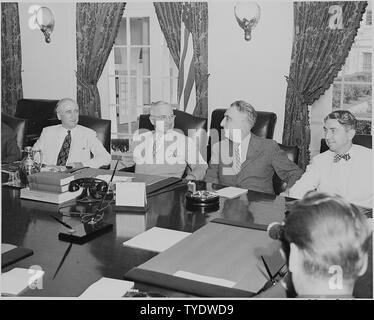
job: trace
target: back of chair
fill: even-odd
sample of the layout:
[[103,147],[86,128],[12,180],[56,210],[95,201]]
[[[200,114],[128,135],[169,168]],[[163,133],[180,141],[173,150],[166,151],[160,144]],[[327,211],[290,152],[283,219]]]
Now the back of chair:
[[27,119],[24,119],[11,116],[3,112],[1,113],[2,121],[15,131],[16,134],[17,144],[21,151],[25,146],[26,140],[27,121],[28,123]]
[[[299,153],[299,148],[296,146],[287,146],[282,144],[278,144],[281,149],[286,152],[288,159],[292,161],[296,164],[298,163]],[[274,172],[273,179],[273,186],[275,194],[279,195],[280,193],[285,191],[287,186],[287,184],[280,179],[278,175]]]
[[[353,143],[359,145],[372,149],[372,136],[370,135],[355,135],[352,141]],[[321,139],[320,153],[327,151],[329,149],[326,143],[326,141],[325,139]]]
[[27,119],[28,123],[26,134],[27,138],[31,141],[36,138],[40,136],[42,130],[47,124],[48,119],[56,117],[55,111],[56,105],[59,100],[33,99],[20,99],[17,104],[16,110],[15,117]]
[[[94,130],[97,134],[98,139],[100,140],[107,151],[111,154],[111,121],[109,120],[96,118],[89,116],[83,115],[79,115],[79,119],[78,124]],[[47,120],[47,125],[45,126],[50,126],[59,124],[62,122],[56,118],[52,118]]]

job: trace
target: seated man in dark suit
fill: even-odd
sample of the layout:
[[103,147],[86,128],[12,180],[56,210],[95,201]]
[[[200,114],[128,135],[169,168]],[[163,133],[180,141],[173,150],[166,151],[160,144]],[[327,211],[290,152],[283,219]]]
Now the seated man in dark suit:
[[21,156],[21,153],[19,148],[17,144],[16,134],[13,129],[3,122],[1,124],[1,157],[2,163],[8,163],[20,160]]
[[272,179],[275,171],[281,179],[286,182],[288,187],[292,186],[301,176],[303,172],[296,164],[289,160],[285,152],[281,150],[276,141],[269,139],[261,138],[250,132],[256,120],[256,112],[252,106],[248,103],[243,101],[235,101],[226,112],[221,124],[224,129],[225,139],[217,143],[213,144],[210,164],[206,174],[205,180],[208,182],[213,182],[231,186],[235,186],[262,192],[274,193]]

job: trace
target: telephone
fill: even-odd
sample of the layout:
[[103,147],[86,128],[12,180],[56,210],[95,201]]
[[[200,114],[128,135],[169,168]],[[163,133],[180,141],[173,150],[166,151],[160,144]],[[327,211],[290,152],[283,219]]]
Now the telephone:
[[77,191],[81,188],[84,188],[81,195],[76,199],[79,202],[87,202],[100,201],[104,197],[109,196],[113,197],[113,193],[109,192],[108,194],[108,185],[106,181],[100,179],[94,178],[80,178],[70,182],[68,189],[71,192]]

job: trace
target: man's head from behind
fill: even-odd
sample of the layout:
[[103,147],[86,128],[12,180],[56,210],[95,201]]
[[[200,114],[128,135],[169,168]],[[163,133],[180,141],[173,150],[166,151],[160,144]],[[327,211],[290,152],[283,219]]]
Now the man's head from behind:
[[221,125],[225,131],[225,137],[233,141],[239,142],[249,134],[256,121],[257,114],[254,108],[248,103],[244,101],[240,100],[232,103],[225,113],[224,118],[221,123]]
[[56,111],[58,119],[61,120],[62,126],[67,129],[72,129],[78,124],[79,116],[79,108],[76,102],[72,99],[68,98],[64,98],[59,101],[56,106]]
[[342,154],[347,152],[350,148],[352,144],[352,140],[356,132],[357,120],[352,114],[352,113],[346,110],[338,110],[331,113],[325,117],[324,122],[324,129],[326,142],[330,150],[337,153]]
[[286,252],[289,269],[292,275],[292,279],[295,289],[299,296],[347,296],[352,295],[355,279],[365,273],[367,267],[370,236],[370,231],[365,217],[354,207],[338,196],[313,191],[308,193],[302,200],[296,202],[291,208],[285,221],[283,239],[283,248]]
[[162,133],[166,133],[169,130],[174,128],[174,118],[175,118],[171,104],[168,103],[163,101],[159,101],[151,104],[150,113],[150,120],[153,125],[154,125],[156,132]]

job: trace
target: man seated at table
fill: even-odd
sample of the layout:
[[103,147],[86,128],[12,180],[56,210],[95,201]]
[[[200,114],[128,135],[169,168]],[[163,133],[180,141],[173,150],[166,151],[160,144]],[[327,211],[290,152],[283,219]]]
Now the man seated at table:
[[221,141],[214,144],[213,143],[210,162],[205,179],[208,182],[212,182],[249,189],[262,192],[274,193],[272,181],[275,171],[281,179],[286,182],[288,186],[292,186],[301,176],[303,172],[296,164],[289,160],[285,152],[281,150],[277,143],[273,140],[269,139],[261,138],[250,132],[255,123],[257,115],[255,109],[248,103],[244,101],[234,101],[226,112],[221,124],[224,129],[225,138]]
[[313,190],[338,194],[348,201],[366,207],[372,207],[372,150],[363,146],[352,144],[352,140],[355,135],[357,122],[356,118],[348,110],[340,110],[330,113],[324,120],[324,127],[326,142],[330,149],[314,157],[311,162],[307,167],[305,173],[285,195],[295,198],[302,198],[308,191]]
[[3,122],[1,122],[1,159],[2,163],[8,163],[20,160],[21,156],[21,153],[19,148],[17,144],[17,140],[15,131],[13,129]]
[[200,180],[204,178],[207,167],[194,140],[190,137],[185,136],[181,131],[174,129],[174,117],[172,106],[166,102],[161,101],[151,104],[150,113],[150,120],[156,130],[143,132],[139,130],[133,135],[134,147],[133,157],[135,164],[135,173],[169,176],[181,178],[187,169],[187,174],[185,178],[191,180]]
[[[58,119],[61,120],[61,124],[47,127],[44,128],[37,142],[34,144],[33,149],[42,151],[42,163],[54,168],[59,168],[63,166],[70,166],[74,168],[87,167],[97,168],[110,163],[111,157],[99,140],[95,131],[84,126],[78,125],[79,113],[79,108],[76,102],[69,98],[64,98],[57,103],[56,110]],[[91,152],[93,156],[91,159]]]
[[[369,253],[371,252],[372,230],[366,217],[360,213],[358,209],[344,200],[341,196],[311,191],[303,198],[291,206],[283,226],[278,232],[279,238],[282,242],[282,251],[286,259],[292,282],[287,282],[286,287],[292,285],[298,297],[311,298],[325,297],[344,298],[352,298],[355,289],[357,295],[372,295],[372,260],[369,260]],[[354,288],[358,278],[364,275],[366,282],[361,284],[368,288]]]

